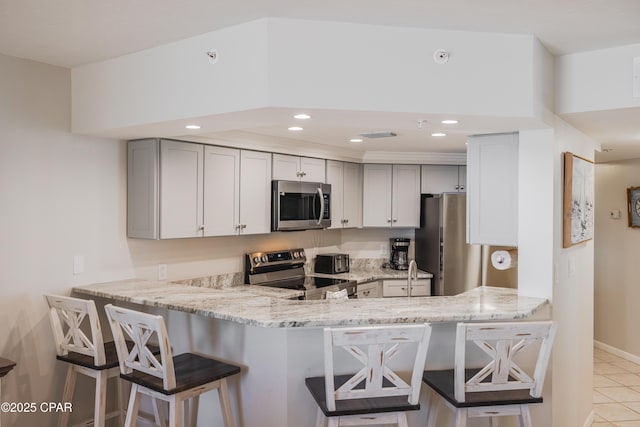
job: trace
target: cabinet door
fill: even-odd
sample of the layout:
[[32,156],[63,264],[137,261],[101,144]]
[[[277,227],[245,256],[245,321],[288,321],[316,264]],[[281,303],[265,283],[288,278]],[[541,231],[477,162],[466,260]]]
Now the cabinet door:
[[146,139],[128,142],[127,179],[127,236],[131,238],[159,239],[159,211],[158,195],[159,187],[159,139]]
[[412,282],[411,295],[416,297],[423,296],[431,296],[431,279],[419,279]]
[[270,153],[250,151],[241,150],[240,177],[240,221],[242,234],[256,234],[269,233],[271,229],[270,225],[271,213],[271,191],[272,161]]
[[365,164],[363,171],[363,226],[368,227],[387,227],[391,226],[392,215],[391,204],[392,180],[392,165],[369,164]]
[[421,170],[421,193],[426,194],[438,194],[446,192],[455,192],[459,190],[459,173],[458,166],[452,165],[422,165]]
[[344,222],[343,226],[346,228],[357,228],[362,227],[362,165],[353,163],[343,163],[343,171],[344,183],[343,192],[343,214]]
[[408,284],[408,280],[383,280],[382,291],[383,297],[407,297],[408,293],[407,290]]
[[240,150],[214,146],[205,146],[204,156],[204,210],[203,214],[204,220],[204,236],[218,236],[238,234],[239,217],[240,171]]
[[300,157],[300,163],[301,181],[311,182],[324,183],[326,178],[325,171],[326,166],[324,159],[311,158],[305,157]]
[[392,227],[419,227],[420,207],[420,165],[393,165],[392,214]]
[[300,157],[280,154],[273,154],[273,179],[275,180],[300,181]]
[[381,281],[375,281],[373,282],[365,283],[357,285],[357,295],[358,299],[367,298],[379,298],[382,296],[381,287]]
[[477,135],[469,138],[467,156],[468,185],[467,190],[467,242],[471,244],[482,244],[508,246],[517,246],[518,206],[518,134]]
[[345,225],[344,221],[343,208],[344,194],[343,190],[344,186],[344,162],[329,160],[326,163],[326,182],[331,185],[331,199],[330,197],[331,208],[331,229],[341,228]]
[[202,216],[203,184],[203,157],[204,145],[174,141],[162,140],[160,151],[160,166],[161,170],[160,179],[160,239],[198,237],[202,236],[202,230],[203,220]]

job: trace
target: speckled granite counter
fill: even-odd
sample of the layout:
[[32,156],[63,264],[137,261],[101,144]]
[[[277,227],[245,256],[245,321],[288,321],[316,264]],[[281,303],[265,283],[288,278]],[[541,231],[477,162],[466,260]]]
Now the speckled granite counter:
[[[358,283],[363,283],[378,280],[392,279],[406,280],[408,275],[407,270],[397,270],[375,266],[376,267],[358,268],[351,268],[349,273],[333,274],[328,274],[312,273],[313,275],[321,277],[330,277],[350,280],[354,280]],[[428,279],[433,277],[433,274],[424,271],[418,270],[418,279]]]
[[353,300],[336,300],[300,301],[283,299],[280,291],[257,286],[238,286],[221,289],[212,289],[153,281],[127,280],[122,281],[74,287],[72,291],[78,294],[171,309],[249,325],[275,328],[332,326],[366,324],[472,321],[477,320],[511,320],[530,317],[548,302],[544,299],[518,296],[516,291],[511,289],[483,287],[472,290],[459,295],[446,297],[380,298]]

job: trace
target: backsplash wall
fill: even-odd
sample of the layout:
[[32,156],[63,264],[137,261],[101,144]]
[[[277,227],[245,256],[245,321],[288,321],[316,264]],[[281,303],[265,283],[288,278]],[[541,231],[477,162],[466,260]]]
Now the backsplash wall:
[[[158,241],[135,239],[128,239],[128,245],[136,277],[151,280],[158,280],[158,264],[167,264],[167,280],[171,281],[199,277],[240,272],[244,270],[244,255],[249,252],[299,248],[304,248],[309,262],[319,253],[334,252],[348,253],[352,258],[388,258],[390,249],[389,239],[396,237],[414,238],[414,229],[379,229],[313,230],[294,232],[278,232],[260,235],[216,237],[189,239],[164,240]],[[410,258],[413,258],[413,244],[410,249]]]

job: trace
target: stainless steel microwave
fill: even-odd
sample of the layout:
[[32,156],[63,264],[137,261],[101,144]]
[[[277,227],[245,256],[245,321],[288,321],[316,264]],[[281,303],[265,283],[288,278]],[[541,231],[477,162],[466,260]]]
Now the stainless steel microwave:
[[331,184],[273,180],[272,185],[272,231],[287,231],[328,228],[331,224],[331,209],[330,202]]

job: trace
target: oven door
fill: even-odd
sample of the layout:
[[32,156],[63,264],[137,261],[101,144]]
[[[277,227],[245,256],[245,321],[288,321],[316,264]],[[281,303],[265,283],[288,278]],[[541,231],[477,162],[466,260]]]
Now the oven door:
[[272,181],[272,231],[301,230],[326,228],[331,225],[331,215],[330,198],[331,188],[330,184],[290,181]]

